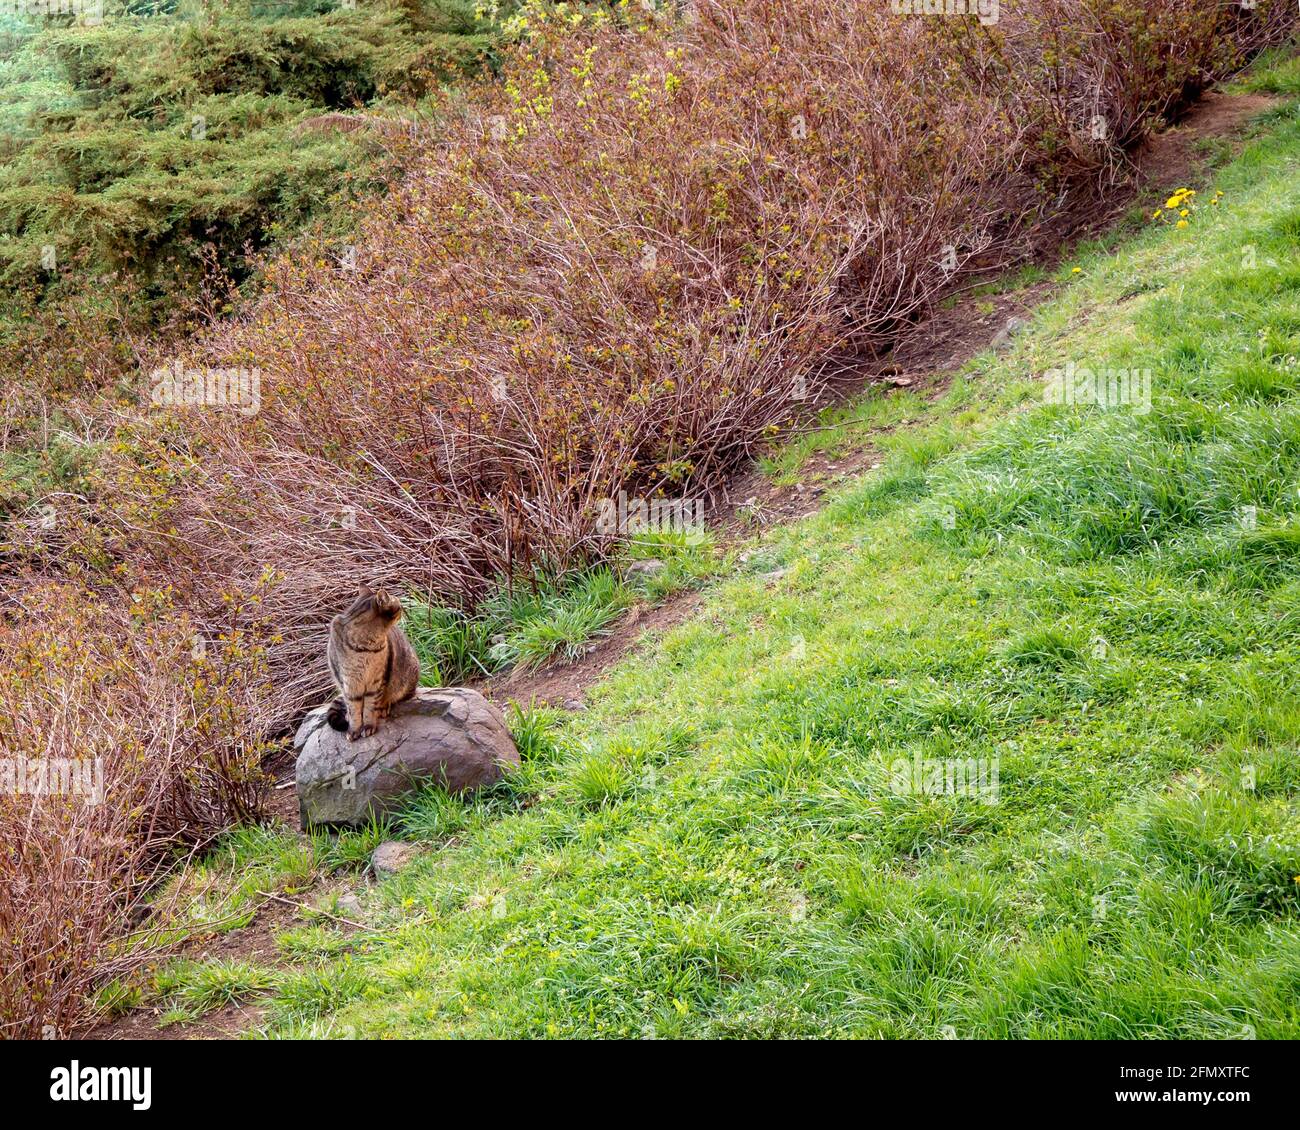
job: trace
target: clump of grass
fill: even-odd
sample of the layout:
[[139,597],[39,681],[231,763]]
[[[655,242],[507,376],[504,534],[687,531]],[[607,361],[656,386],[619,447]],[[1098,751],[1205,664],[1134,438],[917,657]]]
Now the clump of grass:
[[264,900],[263,892],[292,895],[308,887],[319,875],[319,861],[311,843],[265,826],[247,825],[233,829],[222,837],[171,884],[166,895],[178,908],[173,925],[180,935],[189,930],[225,932],[248,925]]
[[421,660],[423,684],[442,685],[497,673],[515,666],[534,667],[557,655],[573,660],[634,598],[610,568],[597,568],[559,580],[540,574],[510,586],[503,585],[471,613],[410,601],[406,605],[405,629]]
[[335,957],[355,947],[358,943],[354,938],[335,929],[321,925],[310,925],[280,932],[276,937],[276,945],[285,958],[292,962],[315,959]]
[[773,451],[765,453],[759,461],[759,468],[778,485],[791,485],[798,481],[800,468],[813,454],[821,454],[830,459],[838,458],[861,442],[866,431],[893,427],[922,413],[924,400],[913,392],[891,390],[878,386],[870,387],[850,405],[829,407],[819,411],[813,427],[801,434],[797,433]]
[[278,1019],[298,1022],[315,1019],[367,994],[371,988],[369,979],[345,954],[342,959],[288,972],[279,979],[273,1000],[273,1010]]
[[107,1018],[118,1017],[141,1005],[145,997],[144,988],[139,984],[118,978],[110,982],[98,991],[95,998],[95,1012]]
[[[656,601],[684,588],[697,586],[716,571],[713,540],[706,532],[656,531],[630,537],[618,563],[575,571],[560,577],[539,571],[508,584],[499,580],[493,593],[470,611],[442,607],[414,598],[405,603],[404,629],[421,659],[423,685],[439,686],[492,675],[516,666],[533,668],[555,657],[573,660],[637,599]],[[625,564],[649,561],[660,562],[660,569],[633,576]]]
[[676,757],[693,747],[699,738],[688,725],[670,724],[666,727],[644,724],[579,752],[559,772],[562,788],[585,806],[602,807],[637,793],[655,789],[660,784],[660,771]]
[[1050,627],[1037,629],[1023,634],[1009,644],[1006,650],[1006,658],[1016,664],[1054,670],[1061,670],[1080,661],[1084,653],[1084,646],[1074,633],[1058,628]]
[[560,583],[545,582],[529,590],[521,589],[496,597],[494,608],[508,625],[491,650],[490,655],[500,667],[534,667],[557,655],[569,660],[579,659],[593,639],[603,634],[608,626],[632,601],[632,595],[610,568],[599,568],[579,574]]
[[1300,907],[1300,819],[1290,798],[1279,796],[1263,799],[1221,788],[1180,788],[1154,803],[1140,826],[1143,841],[1150,854],[1192,879],[1205,883],[1224,910],[1237,918],[1249,918],[1252,910],[1294,915]]
[[156,998],[173,1011],[178,1018],[193,1019],[230,1004],[269,992],[276,985],[279,975],[276,971],[254,965],[248,962],[233,959],[229,960],[180,960],[164,966],[153,978],[152,991]]
[[357,828],[338,830],[314,830],[310,835],[314,856],[319,866],[334,871],[355,871],[366,867],[376,847],[387,840],[394,838],[394,821],[371,813],[365,824]]
[[598,807],[613,803],[630,793],[635,787],[639,777],[634,764],[603,753],[588,755],[580,760],[569,773],[569,783],[575,796],[584,804]]
[[464,799],[450,794],[440,787],[431,783],[414,792],[408,799],[400,818],[402,829],[407,838],[442,842],[465,830],[473,821],[472,805]]
[[656,569],[634,576],[624,567],[625,582],[636,595],[652,602],[657,602],[682,590],[697,588],[718,572],[719,565],[714,537],[709,531],[657,531],[639,533],[628,540],[624,564],[635,568],[637,562],[658,562]]
[[440,685],[489,675],[517,666],[534,667],[556,656],[574,660],[635,598],[609,566],[578,572],[559,580],[543,574],[499,588],[470,614],[411,600],[406,605],[405,629],[420,657],[424,685]]
[[402,626],[421,660],[421,684],[427,686],[447,686],[473,679],[489,676],[497,670],[498,664],[490,654],[494,636],[501,626],[493,618],[450,608],[434,606],[418,600],[409,600],[404,605],[405,613]]
[[528,763],[550,763],[557,757],[560,749],[555,734],[566,716],[564,712],[554,708],[532,705],[524,707],[512,702],[507,711],[507,724],[522,760]]

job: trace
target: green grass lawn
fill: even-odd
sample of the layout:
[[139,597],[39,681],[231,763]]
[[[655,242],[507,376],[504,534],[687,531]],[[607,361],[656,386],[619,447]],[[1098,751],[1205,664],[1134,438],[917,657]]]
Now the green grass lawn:
[[[1292,102],[1268,115],[1247,151],[1200,190],[1186,230],[1159,221],[1123,247],[1081,256],[1060,270],[1065,287],[1007,352],[977,357],[938,403],[907,403],[910,426],[877,438],[886,462],[833,497],[818,515],[774,533],[711,586],[702,612],[615,670],[578,716],[526,711],[512,719],[526,762],[510,784],[468,803],[431,790],[414,802],[404,833],[432,844],[421,860],[362,895],[367,932],[339,933],[326,921],[284,935],[282,968],[170,976],[181,1002],[270,990],[267,1036],[988,1037],[1300,1038],[1300,517],[1300,119]],[[1044,405],[1040,374],[1067,364],[1150,371],[1151,408]],[[964,795],[900,789],[899,758],[996,764],[996,785]],[[289,836],[244,831],[225,848],[232,872],[283,853]],[[1263,80],[1285,95],[1300,94],[1297,66],[1283,63]],[[791,458],[775,458],[772,473],[792,474]],[[879,406],[844,419],[879,420]]]

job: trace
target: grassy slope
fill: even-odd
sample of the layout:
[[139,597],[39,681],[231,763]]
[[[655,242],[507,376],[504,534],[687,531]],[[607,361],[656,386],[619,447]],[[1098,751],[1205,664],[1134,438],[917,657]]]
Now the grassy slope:
[[[1300,125],[1294,104],[1276,112],[1245,155],[1215,178],[1223,203],[1200,206],[1185,232],[1157,225],[1115,254],[1096,252],[1007,354],[980,356],[938,404],[908,409],[923,425],[894,433],[885,466],[837,495],[818,515],[770,537],[735,576],[716,585],[702,614],[611,675],[588,711],[545,730],[545,714],[520,727],[528,763],[509,788],[467,804],[431,792],[414,807],[408,831],[439,846],[366,897],[375,932],[344,937],[317,927],[288,934],[268,1030],[275,1035],[939,1036],[978,1037],[1300,1037],[1300,781],[1296,611],[1300,594],[1300,175]],[[1066,362],[1153,370],[1153,412],[1044,407],[1034,374]],[[999,757],[1000,800],[894,795],[889,762],[919,752],[928,757]],[[229,848],[243,865],[284,851],[286,837],[243,832]],[[1300,68],[1289,63],[1265,80],[1285,93],[1300,94]],[[221,977],[265,989],[266,976],[238,969]],[[1259,266],[1243,269],[1243,246],[1254,244]],[[1255,530],[1239,519],[1242,505],[1257,506]]]

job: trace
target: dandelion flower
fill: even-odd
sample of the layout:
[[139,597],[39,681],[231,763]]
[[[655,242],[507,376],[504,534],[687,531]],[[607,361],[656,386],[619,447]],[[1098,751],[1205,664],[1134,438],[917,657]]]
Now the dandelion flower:
[[1180,229],[1187,228],[1188,226],[1188,221],[1181,219],[1177,222],[1176,227]]
[[1082,273],[1082,269],[1078,267],[1074,267],[1072,270],[1072,274],[1078,274]]

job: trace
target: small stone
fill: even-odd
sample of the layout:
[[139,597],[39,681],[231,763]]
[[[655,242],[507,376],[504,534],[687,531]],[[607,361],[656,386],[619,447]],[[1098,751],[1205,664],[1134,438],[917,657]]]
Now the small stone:
[[411,862],[421,851],[417,845],[396,841],[387,841],[377,846],[371,857],[371,865],[376,875],[381,878],[396,874]]
[[630,564],[627,570],[628,576],[654,576],[663,570],[665,566],[665,561],[657,559],[648,559],[650,560],[637,561]]
[[362,913],[363,908],[360,900],[354,892],[347,892],[339,896],[336,903],[337,910],[340,915],[357,916]]

